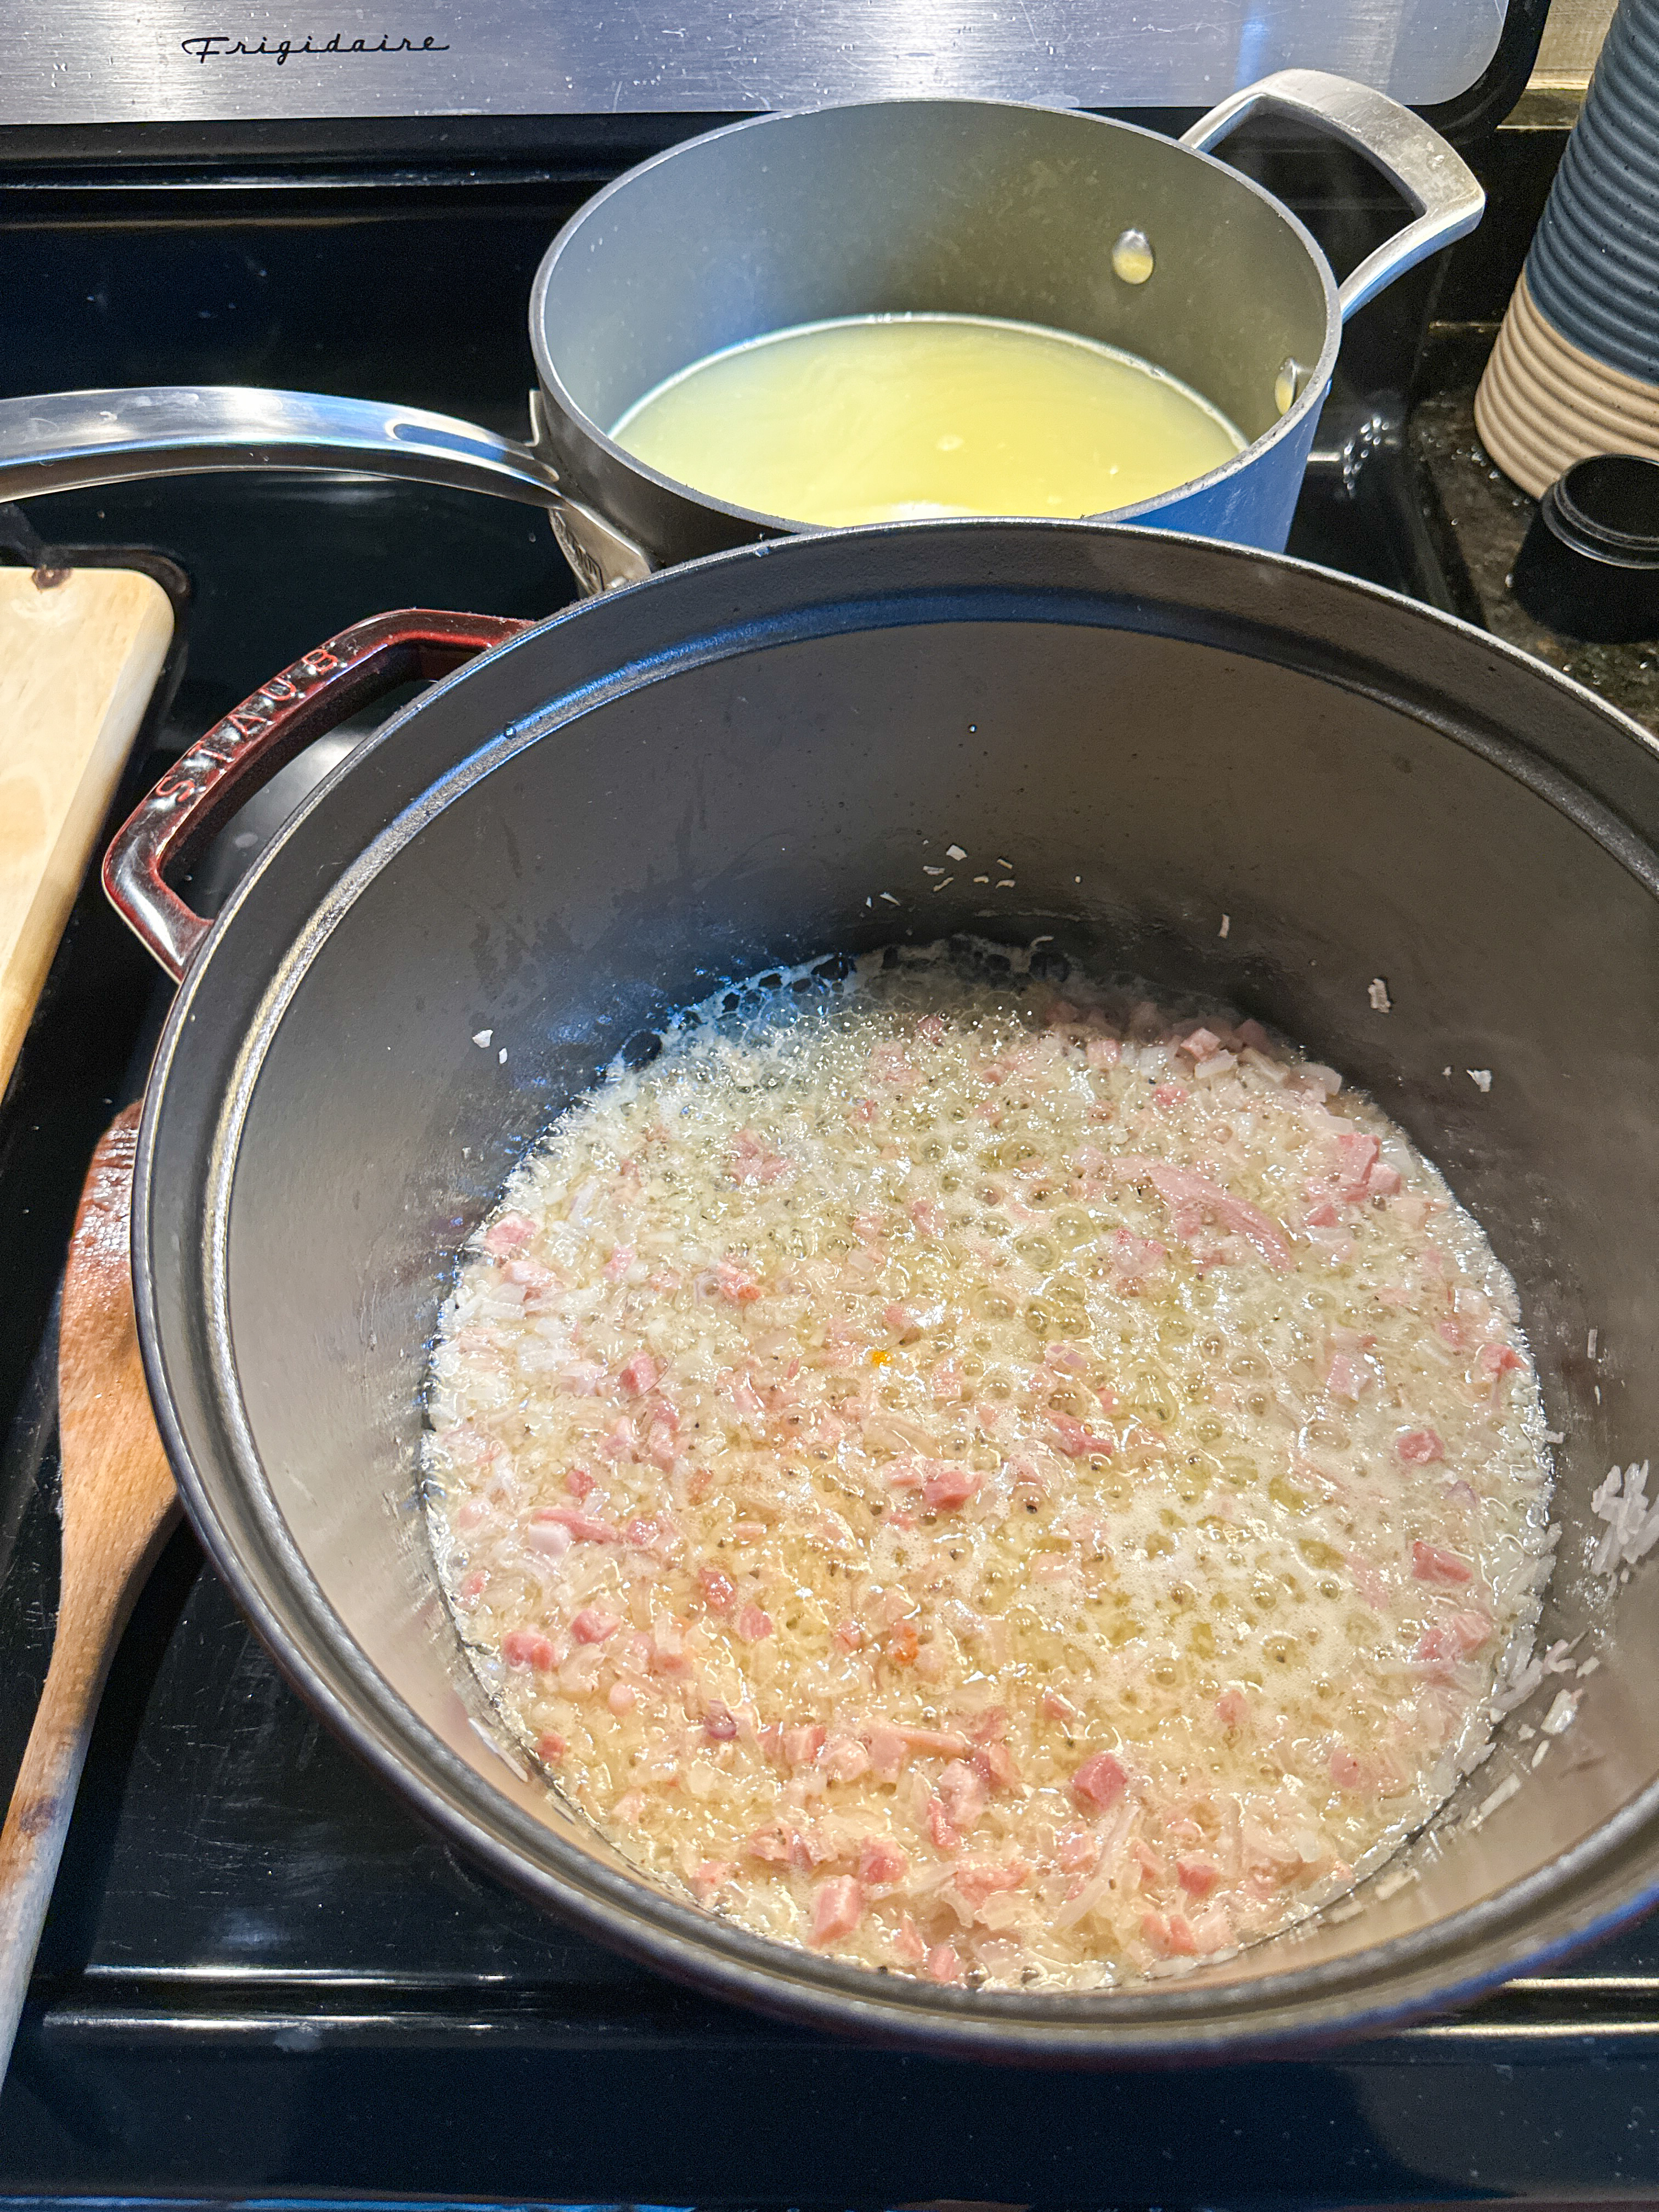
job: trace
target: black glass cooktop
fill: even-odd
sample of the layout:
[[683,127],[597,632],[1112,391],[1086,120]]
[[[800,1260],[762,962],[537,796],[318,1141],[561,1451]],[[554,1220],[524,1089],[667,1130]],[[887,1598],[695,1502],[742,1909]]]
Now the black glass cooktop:
[[[1004,2070],[863,2049],[724,2008],[629,1966],[540,1916],[419,1827],[331,1739],[282,1680],[184,1530],[169,1546],[127,1629],[102,1709],[0,2116],[0,2209],[50,2202],[460,2202],[708,2206],[1305,2207],[1462,2200],[1659,2201],[1659,1919],[1451,2020],[1295,2063],[1110,2076]],[[520,218],[484,215],[447,252],[459,307],[427,355],[395,224],[373,230],[356,291],[331,285],[333,329],[305,271],[339,277],[350,192],[338,179],[301,223],[198,226],[193,260],[167,243],[175,201],[65,199],[44,246],[20,250],[64,339],[54,355],[44,324],[11,387],[186,374],[383,392],[510,424],[529,374],[508,313],[556,210],[554,187],[524,187]],[[276,477],[184,480],[34,503],[9,541],[159,548],[190,580],[182,680],[140,743],[118,811],[192,735],[298,653],[361,615],[410,603],[537,615],[564,601],[569,587],[544,521],[515,507],[409,487]],[[57,1592],[52,1305],[85,1160],[115,1107],[140,1090],[167,991],[88,884],[0,1117],[0,1790],[9,1789],[43,1674]],[[1479,611],[1393,401],[1356,403],[1351,386],[1323,425],[1291,549],[1464,613]],[[300,763],[224,831],[195,891],[210,907],[289,805],[316,763]],[[161,290],[111,324],[137,257]],[[35,236],[0,179],[0,238]]]

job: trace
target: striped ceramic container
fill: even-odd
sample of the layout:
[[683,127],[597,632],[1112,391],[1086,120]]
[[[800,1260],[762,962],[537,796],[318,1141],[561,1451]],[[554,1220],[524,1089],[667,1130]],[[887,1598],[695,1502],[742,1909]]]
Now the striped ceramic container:
[[1476,424],[1487,450],[1510,476],[1535,497],[1576,461],[1595,454],[1626,452],[1659,459],[1659,0],[1620,0],[1476,400]]

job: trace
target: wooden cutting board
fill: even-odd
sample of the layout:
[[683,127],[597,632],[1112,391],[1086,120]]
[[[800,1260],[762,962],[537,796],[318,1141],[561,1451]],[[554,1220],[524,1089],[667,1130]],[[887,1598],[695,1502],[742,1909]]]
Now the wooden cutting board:
[[125,761],[165,660],[173,629],[171,604],[160,585],[145,574],[118,568],[41,569],[0,567],[0,1094],[5,1086]]

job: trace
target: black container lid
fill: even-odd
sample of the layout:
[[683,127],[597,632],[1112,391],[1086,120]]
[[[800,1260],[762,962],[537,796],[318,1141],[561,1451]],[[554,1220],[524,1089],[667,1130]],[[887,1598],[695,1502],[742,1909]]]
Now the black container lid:
[[1515,563],[1510,586],[1518,602],[1536,621],[1565,635],[1591,641],[1620,642],[1659,636],[1659,462],[1632,455],[1599,455],[1576,464],[1546,490]]

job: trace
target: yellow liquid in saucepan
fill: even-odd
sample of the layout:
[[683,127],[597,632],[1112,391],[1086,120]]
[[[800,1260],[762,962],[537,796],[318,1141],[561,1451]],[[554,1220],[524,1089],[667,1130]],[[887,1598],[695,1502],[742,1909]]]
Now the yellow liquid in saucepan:
[[614,426],[616,442],[647,465],[711,497],[799,523],[833,527],[948,514],[1079,517],[1128,507],[1204,475],[1241,452],[1246,441],[1218,410],[1179,380],[1133,356],[1085,338],[1035,325],[970,316],[926,314],[854,318],[781,330],[695,362],[639,399]]

